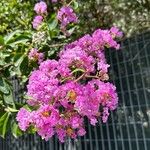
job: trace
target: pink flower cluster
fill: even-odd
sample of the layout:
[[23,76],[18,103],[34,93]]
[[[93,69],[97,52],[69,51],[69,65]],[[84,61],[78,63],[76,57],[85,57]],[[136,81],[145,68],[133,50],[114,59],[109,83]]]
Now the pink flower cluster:
[[78,19],[72,8],[69,6],[64,6],[58,11],[57,18],[61,23],[61,28],[64,32],[66,30],[66,26],[71,23],[77,23]]
[[34,10],[37,14],[37,17],[36,15],[32,23],[34,29],[38,29],[38,27],[42,24],[43,20],[43,15],[47,14],[47,6],[45,2],[41,1],[41,2],[35,4]]
[[104,53],[106,47],[111,47],[119,49],[119,45],[114,39],[123,35],[116,27],[113,27],[109,30],[103,30],[99,29],[95,31],[92,35],[86,35],[78,40],[70,44],[66,45],[64,49],[60,52],[58,60],[47,60],[41,63],[38,69],[32,72],[27,87],[28,91],[27,94],[30,98],[27,102],[34,109],[31,111],[29,111],[24,108],[21,108],[17,115],[17,121],[19,122],[19,126],[24,132],[30,126],[34,127],[38,134],[43,138],[47,140],[56,134],[61,142],[64,142],[66,137],[70,137],[74,139],[78,136],[82,136],[86,134],[84,120],[84,118],[88,118],[90,124],[95,126],[99,119],[101,118],[104,123],[107,121],[110,111],[114,110],[117,106],[118,102],[118,97],[116,91],[116,87],[112,84],[106,81],[109,79],[108,74],[108,68],[109,66],[106,61]]
[[42,24],[43,18],[42,16],[38,15],[37,17],[36,15],[32,23],[34,29],[38,29],[38,27]]
[[44,54],[39,52],[38,51],[37,49],[33,48],[32,48],[29,53],[28,56],[29,60],[36,61],[38,61],[39,65],[43,60],[44,58]]
[[35,4],[34,9],[34,10],[37,14],[42,15],[47,13],[47,6],[45,2],[41,1],[41,2]]

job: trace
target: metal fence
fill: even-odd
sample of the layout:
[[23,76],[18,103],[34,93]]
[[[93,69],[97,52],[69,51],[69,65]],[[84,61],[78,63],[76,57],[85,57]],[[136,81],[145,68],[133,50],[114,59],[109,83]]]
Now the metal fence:
[[[108,61],[111,65],[110,74],[112,81],[117,86],[117,90],[119,95],[119,105],[118,109],[114,112],[112,112],[107,123],[105,124],[100,123],[95,127],[90,126],[87,122],[87,133],[84,137],[80,137],[76,140],[73,141],[68,139],[64,144],[60,144],[56,136],[47,142],[43,141],[39,136],[35,135],[25,135],[17,139],[10,135],[7,136],[5,140],[0,139],[0,150],[150,150],[150,31],[145,33],[141,34],[125,40],[121,44],[121,51],[117,51],[109,50],[107,53]],[[15,95],[17,95],[18,89],[18,85],[17,81],[14,81]]]

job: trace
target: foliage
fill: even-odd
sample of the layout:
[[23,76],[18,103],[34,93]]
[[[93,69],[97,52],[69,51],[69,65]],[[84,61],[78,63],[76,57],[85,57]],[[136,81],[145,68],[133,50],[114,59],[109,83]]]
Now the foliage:
[[[113,25],[115,25],[119,27],[124,31],[125,35],[129,36],[135,33],[137,33],[149,29],[150,23],[150,2],[147,0],[145,1],[141,0],[128,1],[130,0],[93,0],[81,0],[83,1],[78,0],[78,1],[74,3],[74,7],[78,8],[79,15],[80,21],[79,27],[77,35],[78,35],[79,37],[82,30],[82,34],[93,31],[95,29],[99,27],[104,28],[108,28],[112,26]],[[22,30],[31,28],[31,21],[34,14],[33,9],[32,10],[34,3],[35,5],[36,0],[25,0],[27,1],[19,0],[1,0],[0,3],[0,21],[1,19],[0,32],[2,34],[7,33],[13,31],[17,29],[21,29]],[[57,4],[52,4],[50,0],[46,0],[46,1],[48,5],[49,12],[54,9],[56,9]]]
[[0,32],[1,34],[5,34],[9,32],[11,32],[17,29],[27,29],[31,28],[31,24],[30,24],[33,14],[33,9],[32,11],[33,6],[33,2],[29,0],[26,1],[22,0],[1,0],[0,3],[0,18],[1,22],[0,27]]
[[93,30],[98,27],[105,28],[111,27],[113,25],[120,27],[124,32],[126,36],[131,36],[132,34],[147,30],[149,29],[150,23],[150,1],[146,0],[147,1],[139,0],[132,0],[134,1],[128,0],[94,0],[96,1],[90,0],[83,0],[79,2],[79,6],[80,18],[83,20],[80,23],[81,30],[85,33]]

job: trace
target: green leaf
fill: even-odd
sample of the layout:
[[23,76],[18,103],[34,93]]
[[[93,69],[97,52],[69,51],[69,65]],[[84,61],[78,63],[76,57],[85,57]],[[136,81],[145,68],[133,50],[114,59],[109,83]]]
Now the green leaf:
[[77,1],[73,1],[73,7],[75,10],[79,8],[79,5]]
[[76,27],[76,26],[73,27],[68,30],[68,31],[70,35],[75,31]]
[[30,126],[27,130],[27,133],[31,134],[35,134],[37,130],[34,126]]
[[30,106],[27,104],[26,104],[22,107],[29,111],[32,111],[31,106]]
[[5,36],[4,40],[6,45],[10,45],[9,46],[13,47],[18,44],[26,44],[31,38],[31,33],[27,32],[23,32],[19,30],[17,30],[11,33],[7,36]]
[[25,56],[26,55],[21,55],[23,56],[19,55],[21,56],[16,58],[20,58],[18,60],[16,59],[14,60],[17,60],[14,65],[16,66],[14,67],[18,67],[21,63],[23,60]]
[[19,68],[21,73],[23,74],[27,74],[28,72],[28,65],[29,61],[28,60],[28,56],[25,56],[21,63],[20,64]]
[[9,121],[10,113],[6,112],[0,119],[0,136],[4,138],[6,133],[8,130]]
[[13,61],[16,62],[21,58],[22,54],[20,53],[15,53],[14,58],[13,56]]
[[15,61],[16,61],[14,64],[16,68],[16,72],[21,75],[28,75],[29,68],[28,67],[29,62],[28,57],[25,53],[24,55],[21,56],[21,54],[19,58],[19,55],[15,57]]
[[12,40],[13,40],[15,34],[16,36],[17,33],[21,33],[19,32],[21,31],[17,30],[13,32],[6,36],[5,37],[4,39],[6,45],[7,44]]
[[57,19],[53,19],[52,21],[51,19],[48,25],[49,25],[49,30],[52,30],[56,28],[58,24],[58,20]]
[[15,103],[14,103],[12,91],[10,89],[9,94],[4,94],[3,96],[5,103],[11,105],[15,108]]
[[0,59],[0,66],[4,66],[6,64],[3,59]]
[[9,44],[9,46],[13,47],[18,44],[25,44],[30,40],[28,39],[20,39],[22,40],[15,41]]
[[4,40],[3,36],[0,35],[0,45],[4,45]]
[[0,91],[5,94],[9,94],[9,91],[6,85],[4,78],[0,77]]
[[23,133],[20,129],[17,123],[15,122],[14,121],[11,127],[11,131],[14,137],[16,138],[22,135]]
[[10,105],[14,106],[12,107],[15,108],[15,105],[13,97],[12,88],[11,83],[10,85],[9,81],[6,80],[8,79],[3,79],[4,85],[8,92],[9,93],[4,93],[3,96],[4,102],[9,105]]

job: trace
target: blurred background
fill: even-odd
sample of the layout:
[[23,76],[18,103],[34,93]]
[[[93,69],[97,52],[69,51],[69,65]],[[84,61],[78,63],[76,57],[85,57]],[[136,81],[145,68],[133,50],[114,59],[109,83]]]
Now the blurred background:
[[[78,14],[81,16],[78,16],[80,21],[79,28],[80,26],[79,34],[81,30],[83,34],[93,31],[96,28],[106,28],[110,27],[114,25],[118,27],[124,32],[126,36],[130,36],[137,33],[140,33],[149,29],[150,25],[150,1],[148,0],[78,0]],[[34,4],[39,1],[37,0],[1,0],[0,3],[0,34],[4,34],[11,31],[18,29],[22,29],[26,30],[27,29],[31,29],[31,23],[34,12],[33,10]],[[44,0],[50,5],[49,8],[52,7],[51,4],[51,0]]]

